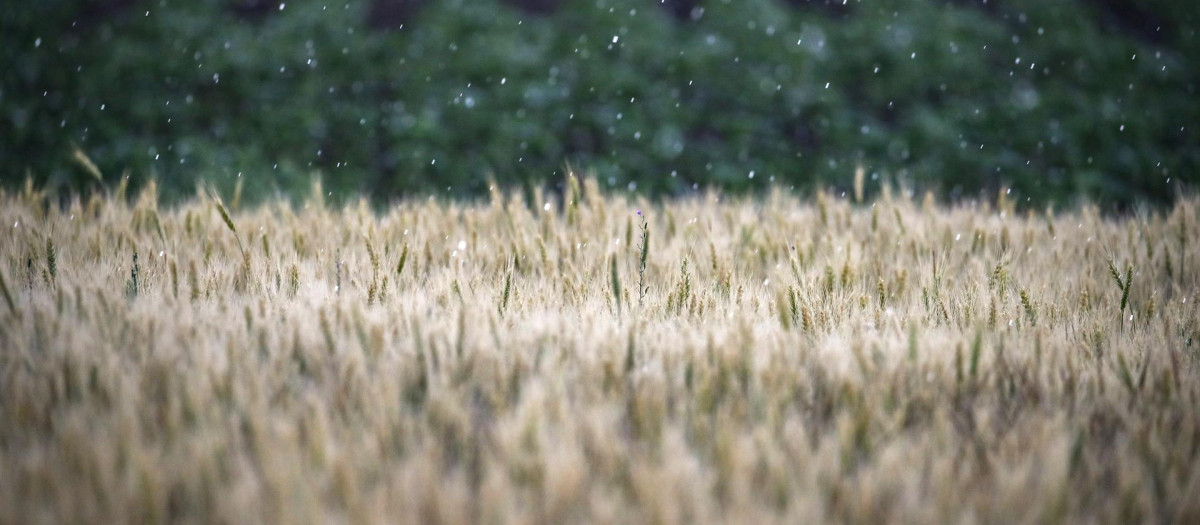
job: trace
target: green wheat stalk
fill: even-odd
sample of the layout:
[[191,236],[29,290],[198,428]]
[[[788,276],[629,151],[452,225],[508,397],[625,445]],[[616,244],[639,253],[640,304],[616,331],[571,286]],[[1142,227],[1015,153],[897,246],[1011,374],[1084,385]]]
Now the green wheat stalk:
[[610,276],[611,288],[615,303],[618,316],[621,314],[621,285],[617,265],[618,264],[615,256],[610,259]]
[[639,307],[643,305],[645,293],[649,290],[645,283],[645,273],[648,257],[650,234],[649,236],[648,224],[644,215],[639,211],[641,218],[641,235],[639,247],[638,287],[639,295]]
[[16,312],[17,310],[15,302],[8,286],[2,270],[0,270],[0,291],[2,293],[6,303],[12,312]]
[[969,376],[973,379],[976,377],[982,349],[982,330],[977,330],[971,346],[969,365]]
[[1028,318],[1032,326],[1037,326],[1037,316],[1036,311],[1025,289],[1020,289],[1019,294],[1020,300]]
[[243,258],[244,262],[248,267],[249,261],[249,257],[240,238],[235,225],[223,204],[218,200],[215,204],[215,206],[224,223],[234,235]]
[[397,277],[402,273],[407,261],[409,253],[409,246],[407,242],[403,246],[399,261],[396,270]]
[[1121,292],[1121,298],[1119,312],[1119,319],[1123,325],[1124,319],[1124,312],[1128,304],[1129,293],[1131,285],[1133,266],[1128,264],[1124,279],[1114,263],[1116,262],[1110,258],[1108,262],[1109,273],[1115,282]]
[[52,285],[57,282],[57,255],[55,245],[51,237],[47,235],[46,244],[46,254],[48,271],[50,279]]
[[137,296],[139,291],[139,284],[138,282],[139,274],[138,253],[135,247],[132,256],[132,263],[130,275],[130,279],[127,283],[127,295],[132,298]]
[[505,277],[504,285],[501,300],[498,306],[498,312],[501,317],[503,317],[507,308],[511,293],[512,279],[512,271],[510,270]]

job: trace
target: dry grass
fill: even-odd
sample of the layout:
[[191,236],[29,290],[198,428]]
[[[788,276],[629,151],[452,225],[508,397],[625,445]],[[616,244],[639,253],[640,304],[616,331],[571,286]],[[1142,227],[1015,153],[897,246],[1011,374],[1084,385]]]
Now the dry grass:
[[565,199],[538,195],[532,203],[496,192],[489,204],[405,202],[380,215],[360,204],[333,211],[316,198],[299,208],[278,201],[252,210],[227,209],[210,198],[159,210],[152,189],[128,206],[120,199],[95,199],[58,209],[35,191],[0,196],[0,268],[5,300],[0,308],[0,522],[409,522],[413,523],[714,522],[1200,522],[1200,453],[1197,199],[1183,198],[1173,209],[1110,219],[1087,207],[1067,213],[1018,213],[1006,202],[941,208],[884,192],[863,204],[823,194],[810,202],[779,193],[757,200],[706,196],[655,204],[600,194],[592,181],[570,181]]

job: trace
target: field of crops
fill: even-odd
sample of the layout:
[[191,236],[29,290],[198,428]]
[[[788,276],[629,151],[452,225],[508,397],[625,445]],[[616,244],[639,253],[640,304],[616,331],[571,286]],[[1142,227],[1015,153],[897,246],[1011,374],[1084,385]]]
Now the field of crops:
[[62,201],[28,190],[0,195],[0,523],[80,522],[729,523],[896,522],[1200,522],[1200,265],[1198,199],[1181,197],[1172,208],[1109,217],[1088,206],[1070,210],[1023,210],[1005,199],[948,206],[886,186],[855,195],[727,197],[712,193],[658,203],[600,192],[593,180],[570,178],[561,193],[512,194],[494,189],[490,202],[403,201],[380,213],[364,203],[329,206],[318,187],[305,203],[271,202],[254,208],[203,194],[186,204],[160,207],[153,191]]

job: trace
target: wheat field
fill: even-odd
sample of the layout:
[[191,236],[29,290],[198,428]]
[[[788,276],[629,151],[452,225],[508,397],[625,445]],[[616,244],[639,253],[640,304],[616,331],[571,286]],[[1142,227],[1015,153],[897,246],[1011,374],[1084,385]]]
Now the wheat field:
[[51,199],[33,188],[0,194],[0,523],[430,523],[1199,522],[1200,518],[1200,335],[1199,199],[1182,196],[1172,208],[1109,216],[1086,204],[1063,211],[1022,209],[1002,194],[995,201],[940,205],[898,189],[875,188],[867,198],[822,192],[802,198],[781,190],[755,198],[706,193],[660,202],[600,191],[594,179],[570,177],[559,192],[494,192],[478,203],[413,198],[381,211],[361,202],[327,205],[318,186],[309,199],[245,206],[203,192],[187,203],[159,207],[153,186],[126,199],[124,186],[105,197]]

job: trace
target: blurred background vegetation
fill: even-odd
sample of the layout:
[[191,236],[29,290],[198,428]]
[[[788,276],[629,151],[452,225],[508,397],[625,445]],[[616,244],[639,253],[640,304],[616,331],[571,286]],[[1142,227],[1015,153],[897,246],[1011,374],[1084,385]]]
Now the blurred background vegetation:
[[603,184],[662,196],[713,185],[737,192],[770,186],[847,189],[857,165],[870,177],[937,191],[945,199],[988,196],[1010,185],[1021,201],[1070,203],[1081,197],[1118,206],[1167,201],[1196,179],[1200,160],[1200,106],[1197,102],[1200,11],[1192,0],[834,0],[344,0],[332,1],[204,0],[63,0],[44,2],[4,2],[0,9],[0,155],[3,184],[18,185],[28,177],[52,189],[90,191],[97,182],[73,158],[76,147],[96,163],[107,186],[127,173],[135,186],[155,177],[166,199],[191,195],[201,180],[228,192],[241,177],[247,198],[307,193],[314,174],[337,196],[369,195],[379,203],[408,195],[470,196],[486,190],[489,179],[511,185],[559,184],[565,164],[595,172]]

